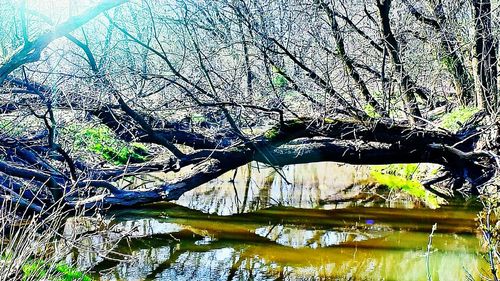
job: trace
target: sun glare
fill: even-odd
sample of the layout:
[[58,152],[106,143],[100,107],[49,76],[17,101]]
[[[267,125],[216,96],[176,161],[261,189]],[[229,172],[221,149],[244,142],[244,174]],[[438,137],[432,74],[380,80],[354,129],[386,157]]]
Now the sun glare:
[[26,1],[27,9],[32,11],[43,15],[51,19],[55,23],[60,22],[65,20],[71,16],[77,15],[86,9],[95,5],[99,1],[95,0],[30,0]]

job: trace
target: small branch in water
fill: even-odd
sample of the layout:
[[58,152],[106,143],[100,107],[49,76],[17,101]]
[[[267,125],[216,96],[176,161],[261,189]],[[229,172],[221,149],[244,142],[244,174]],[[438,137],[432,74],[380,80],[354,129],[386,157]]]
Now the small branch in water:
[[497,272],[495,263],[494,259],[495,250],[496,246],[493,240],[493,228],[491,225],[491,214],[493,207],[491,202],[482,203],[487,205],[485,205],[485,226],[480,219],[481,228],[483,235],[485,241],[486,241],[488,249],[488,260],[493,278],[494,281],[498,281]]
[[432,238],[436,229],[437,229],[437,223],[435,223],[432,227],[431,233],[429,236],[429,241],[427,246],[426,259],[427,278],[428,281],[432,281],[432,277],[430,269],[430,253],[432,245]]

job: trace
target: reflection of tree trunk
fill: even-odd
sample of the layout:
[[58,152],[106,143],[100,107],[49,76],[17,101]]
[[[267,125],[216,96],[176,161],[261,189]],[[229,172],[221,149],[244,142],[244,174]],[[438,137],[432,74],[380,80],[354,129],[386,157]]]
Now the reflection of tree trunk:
[[229,272],[228,276],[226,280],[233,280],[236,275],[236,274],[244,259],[243,259],[242,255],[237,255],[237,259],[232,265],[229,271]]
[[248,200],[248,197],[250,189],[252,178],[252,162],[251,162],[247,164],[248,173],[247,178],[245,185],[244,197],[243,200],[240,211],[242,213],[245,211]]
[[497,54],[498,42],[494,37],[492,32],[491,11],[491,1],[487,0],[473,0],[473,5],[475,25],[475,31],[474,35],[475,39],[475,63],[476,71],[477,97],[478,106],[485,109],[490,113],[495,113],[496,109],[498,109],[497,86],[497,76],[498,72],[497,67]]
[[[311,206],[313,206],[319,202],[320,202],[321,198],[321,193],[319,179],[318,170],[315,165],[314,168],[314,170],[312,174],[313,180],[313,184],[312,182],[310,194],[311,194],[310,202]],[[311,195],[316,194],[315,201],[311,200],[313,199]],[[313,193],[313,189],[314,191],[316,193]]]
[[270,194],[271,188],[276,176],[277,172],[273,169],[274,170],[270,170],[269,174],[267,175],[265,179],[262,187],[260,188],[258,197],[259,201],[258,206],[260,208],[264,208],[268,206],[270,202]]

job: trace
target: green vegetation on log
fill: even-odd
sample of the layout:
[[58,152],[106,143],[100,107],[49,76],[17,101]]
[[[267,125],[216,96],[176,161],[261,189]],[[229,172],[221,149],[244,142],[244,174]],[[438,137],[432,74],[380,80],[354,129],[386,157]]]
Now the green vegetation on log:
[[389,165],[372,166],[370,175],[373,181],[379,185],[387,188],[390,190],[399,190],[404,192],[414,198],[420,200],[431,207],[435,207],[439,206],[438,198],[433,194],[427,191],[421,183],[416,179],[419,174],[419,166],[416,164],[393,164]]
[[271,141],[275,139],[279,134],[279,128],[275,127],[272,128],[268,130],[264,133],[264,138],[265,138],[269,141]]
[[369,104],[366,104],[363,109],[364,109],[365,113],[370,117],[375,118],[379,118],[381,117],[379,113],[375,110],[373,106]]
[[472,107],[459,107],[454,109],[450,112],[445,114],[439,119],[441,119],[440,126],[453,132],[458,131],[466,121],[470,119],[473,115],[479,111],[479,109]]

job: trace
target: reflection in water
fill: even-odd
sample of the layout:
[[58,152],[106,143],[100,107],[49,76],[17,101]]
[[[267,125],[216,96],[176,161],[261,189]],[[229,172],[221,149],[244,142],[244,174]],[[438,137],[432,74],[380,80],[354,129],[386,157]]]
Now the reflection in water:
[[[209,213],[216,213],[222,215],[227,215],[237,213],[249,212],[275,205],[288,206],[303,208],[316,208],[320,206],[321,200],[337,195],[341,197],[349,196],[346,192],[346,188],[355,183],[368,177],[369,171],[367,167],[347,165],[326,162],[324,163],[317,163],[286,166],[278,172],[273,168],[257,163],[253,163],[240,167],[234,172],[229,172],[217,179],[195,189],[185,194],[176,202],[181,205]],[[352,189],[351,193],[358,192]]]
[[[77,260],[82,267],[91,269],[94,277],[103,280],[344,280],[427,280],[426,253],[430,230],[433,224],[437,222],[438,230],[433,239],[429,270],[434,280],[466,280],[468,276],[478,279],[488,271],[488,265],[482,255],[479,241],[476,236],[475,211],[459,207],[444,207],[438,210],[422,209],[400,209],[384,207],[342,206],[323,206],[320,201],[327,197],[341,196],[347,186],[366,175],[365,171],[346,166],[321,163],[288,167],[279,172],[255,165],[239,169],[233,182],[233,172],[183,196],[177,203],[185,206],[168,203],[153,204],[140,209],[115,211],[113,215],[114,231],[130,233],[129,237],[112,246],[101,241],[106,239],[95,235],[87,242],[111,248],[120,255],[111,255],[109,260],[87,253],[78,253],[68,257],[68,261]],[[280,177],[279,173],[285,174],[286,180]]]
[[383,234],[377,232],[373,233],[363,232],[365,233],[361,233],[350,232],[346,230],[338,231],[316,230],[301,229],[299,228],[280,225],[274,225],[272,226],[267,226],[258,228],[254,231],[258,235],[269,239],[281,245],[297,248],[308,247],[312,248],[325,247],[335,245],[339,245],[343,243],[362,241],[379,237]]
[[[478,280],[481,272],[487,272],[488,266],[480,253],[480,246],[474,232],[473,211],[444,208],[440,210],[418,210],[375,208],[352,208],[333,210],[317,210],[276,207],[242,215],[224,216],[210,215],[171,204],[157,204],[134,212],[122,211],[116,213],[115,221],[120,229],[128,229],[132,234],[129,238],[120,242],[114,250],[132,257],[125,261],[94,260],[91,266],[99,280],[275,280],[281,278],[285,280],[316,280],[332,278],[343,280],[426,280],[425,258],[429,232],[433,221],[438,223],[438,232],[434,237],[430,271],[436,280],[465,280],[468,272]],[[367,218],[375,219],[373,223],[367,224]]]

